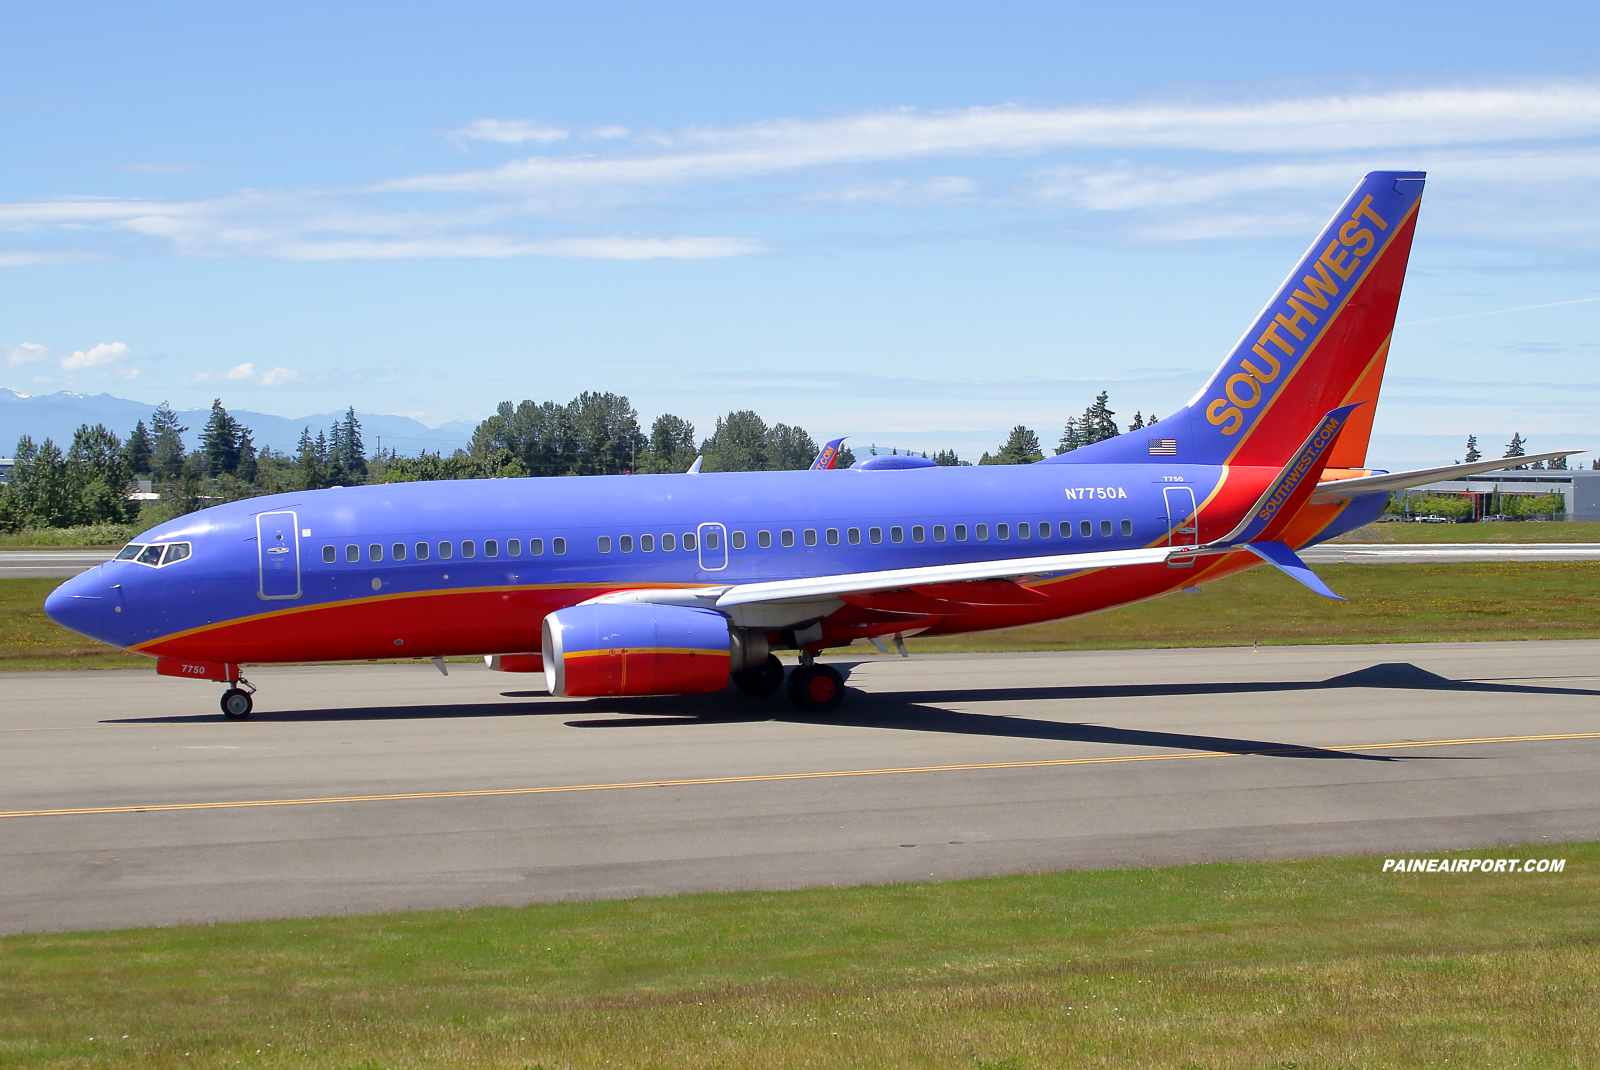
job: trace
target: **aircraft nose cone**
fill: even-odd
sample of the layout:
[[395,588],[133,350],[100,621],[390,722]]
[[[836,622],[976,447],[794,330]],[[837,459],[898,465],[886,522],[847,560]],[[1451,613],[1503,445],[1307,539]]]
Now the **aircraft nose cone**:
[[106,641],[104,620],[110,599],[113,594],[100,579],[101,568],[97,567],[66,581],[46,596],[44,607],[47,616],[57,624],[89,637]]

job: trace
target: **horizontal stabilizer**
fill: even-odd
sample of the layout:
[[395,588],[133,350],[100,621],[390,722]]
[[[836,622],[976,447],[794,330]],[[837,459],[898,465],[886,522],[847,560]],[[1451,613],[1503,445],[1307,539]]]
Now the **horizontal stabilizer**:
[[1347,600],[1333,592],[1326,585],[1294,552],[1287,544],[1276,541],[1246,543],[1243,547],[1318,594],[1334,600]]
[[1327,504],[1344,500],[1354,495],[1406,489],[1437,481],[1505,470],[1550,459],[1569,456],[1586,451],[1570,450],[1538,454],[1515,458],[1505,458],[1396,473],[1386,473],[1321,483],[1311,497],[1312,504]]

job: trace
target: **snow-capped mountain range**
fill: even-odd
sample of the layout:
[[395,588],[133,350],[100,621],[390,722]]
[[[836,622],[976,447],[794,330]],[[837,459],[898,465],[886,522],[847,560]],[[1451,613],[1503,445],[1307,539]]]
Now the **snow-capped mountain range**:
[[[32,395],[0,386],[0,455],[10,456],[20,436],[28,433],[37,442],[49,437],[65,450],[78,425],[102,423],[125,440],[141,418],[148,428],[155,403],[123,399],[105,393],[90,395],[61,391],[44,395]],[[448,423],[432,429],[411,417],[357,412],[367,452],[374,453],[381,437],[382,448],[408,455],[442,450],[446,455],[468,444],[475,425],[467,422]],[[252,430],[256,447],[271,446],[274,450],[294,452],[303,428],[309,427],[314,438],[318,431],[326,431],[343,413],[325,413],[293,418],[230,408],[230,415]],[[184,436],[186,446],[192,449],[209,414],[209,407],[178,411],[188,431]]]

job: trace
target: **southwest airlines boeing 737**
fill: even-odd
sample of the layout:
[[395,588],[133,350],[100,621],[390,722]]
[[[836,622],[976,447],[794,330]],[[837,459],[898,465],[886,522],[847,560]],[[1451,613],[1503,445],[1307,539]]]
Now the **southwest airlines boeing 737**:
[[1322,595],[1337,598],[1298,558],[1296,551],[1374,520],[1396,489],[1509,466],[1504,460],[1387,475],[1366,469],[1366,452],[1426,176],[1417,172],[1373,172],[1363,179],[1218,369],[1187,406],[1151,426],[1025,466],[939,467],[912,457],[875,457],[846,470],[832,470],[833,442],[810,471],[422,482],[306,491],[217,505],[150,529],[109,562],[64,583],[45,602],[50,618],[87,636],[154,657],[158,674],[226,682],[222,710],[233,719],[249,716],[254,688],[240,674],[241,664],[484,655],[493,669],[542,673],[553,696],[617,696],[706,693],[729,686],[766,696],[785,686],[777,650],[799,651],[787,693],[802,710],[832,711],[844,697],[841,674],[814,659],[821,649],[889,637],[956,634],[1064,618],[1147,600],[1268,563]]

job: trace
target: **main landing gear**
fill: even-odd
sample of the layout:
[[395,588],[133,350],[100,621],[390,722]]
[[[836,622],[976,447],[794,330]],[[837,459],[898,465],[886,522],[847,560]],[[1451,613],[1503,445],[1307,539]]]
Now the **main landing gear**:
[[231,720],[243,720],[249,717],[253,708],[252,696],[256,688],[241,676],[237,680],[238,686],[231,687],[221,696],[220,707],[224,716]]
[[844,679],[832,666],[816,664],[810,656],[802,655],[802,665],[791,673],[788,682],[788,694],[792,702],[799,708],[808,712],[824,713],[833,711],[842,703],[844,695]]
[[746,694],[757,696],[766,696],[775,693],[783,684],[783,667],[781,662],[775,655],[769,654],[762,663],[733,673],[731,678],[736,687]]

